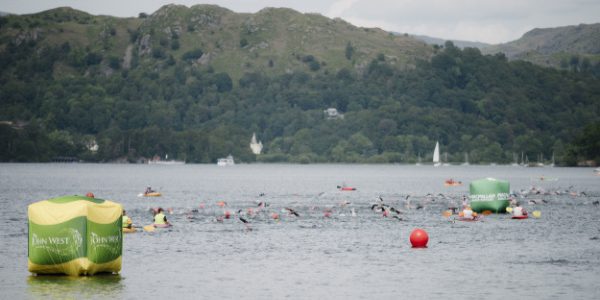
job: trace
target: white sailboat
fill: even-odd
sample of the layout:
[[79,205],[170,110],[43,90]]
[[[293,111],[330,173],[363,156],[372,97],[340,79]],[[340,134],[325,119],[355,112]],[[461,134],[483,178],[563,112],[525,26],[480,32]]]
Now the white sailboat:
[[417,161],[415,165],[417,166],[421,166],[422,164],[421,160],[420,153],[418,153],[418,157]]
[[433,163],[435,167],[441,166],[440,159],[439,146],[439,142],[436,141],[436,145],[434,150],[433,159]]

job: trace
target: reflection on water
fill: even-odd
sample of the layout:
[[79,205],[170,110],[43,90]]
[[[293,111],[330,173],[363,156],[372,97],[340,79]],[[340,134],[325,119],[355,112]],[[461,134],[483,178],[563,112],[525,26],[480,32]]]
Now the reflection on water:
[[29,276],[27,281],[28,285],[28,293],[31,298],[36,299],[83,299],[96,298],[119,299],[123,288],[120,275],[106,274],[98,274],[94,276],[50,276],[46,275],[42,276]]

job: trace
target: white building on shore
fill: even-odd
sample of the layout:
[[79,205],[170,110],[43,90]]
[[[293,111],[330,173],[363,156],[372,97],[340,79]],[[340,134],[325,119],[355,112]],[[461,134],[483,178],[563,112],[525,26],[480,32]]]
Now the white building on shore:
[[262,141],[257,142],[256,135],[254,132],[253,135],[251,139],[250,146],[251,149],[254,154],[257,155],[261,154],[263,147]]

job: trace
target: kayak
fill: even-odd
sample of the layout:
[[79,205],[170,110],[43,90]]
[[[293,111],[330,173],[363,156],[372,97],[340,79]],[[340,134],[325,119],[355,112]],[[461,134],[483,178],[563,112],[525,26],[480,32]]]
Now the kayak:
[[341,187],[340,190],[343,191],[355,191],[356,189],[357,188],[349,187]]
[[521,216],[512,216],[512,219],[527,219],[528,217],[528,215],[525,215]]
[[159,228],[167,228],[173,226],[170,224],[152,224],[154,227]]
[[158,197],[163,195],[159,192],[153,192],[151,193],[146,193],[142,195],[145,197]]
[[532,178],[532,180],[541,181],[558,181],[558,178],[542,177],[544,176],[537,178]]
[[169,224],[151,224],[143,227],[144,231],[150,232],[154,232],[156,229],[157,228],[167,228],[173,226]]
[[460,186],[463,184],[459,182],[455,182],[449,183],[451,182],[446,182],[445,181],[444,186],[448,187],[453,186]]
[[471,218],[458,217],[456,220],[460,221],[469,222],[475,222],[480,220],[480,216],[475,216],[477,217]]
[[133,233],[137,231],[136,228],[132,227],[133,228],[128,228],[124,227],[123,229],[122,227],[123,233]]

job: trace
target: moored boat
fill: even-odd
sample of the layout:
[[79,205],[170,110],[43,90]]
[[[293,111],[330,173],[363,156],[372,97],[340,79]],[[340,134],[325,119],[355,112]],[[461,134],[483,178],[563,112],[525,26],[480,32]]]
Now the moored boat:
[[229,155],[225,158],[219,158],[217,162],[217,165],[220,166],[231,166],[235,165],[234,159],[232,155]]

